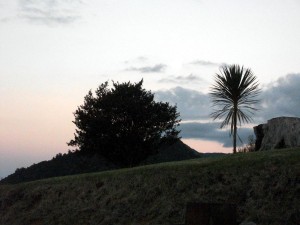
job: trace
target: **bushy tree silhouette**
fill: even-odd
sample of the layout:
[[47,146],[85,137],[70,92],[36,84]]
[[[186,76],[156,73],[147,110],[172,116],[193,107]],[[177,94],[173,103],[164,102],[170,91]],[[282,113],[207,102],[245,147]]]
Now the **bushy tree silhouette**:
[[177,141],[179,132],[176,128],[179,126],[180,121],[176,106],[172,106],[166,102],[154,102],[154,94],[142,88],[143,80],[139,82],[135,83],[126,82],[124,83],[113,82],[113,87],[109,90],[108,82],[102,83],[95,92],[95,97],[91,91],[84,97],[84,104],[78,107],[74,114],[75,118],[73,122],[77,128],[73,139],[67,144],[70,146],[77,146],[82,153],[99,154],[111,160],[112,162],[122,166],[133,166],[137,164],[148,156],[154,153],[160,144],[170,140]]
[[256,98],[260,91],[256,76],[255,77],[250,69],[245,69],[237,65],[231,65],[229,66],[223,66],[221,69],[221,74],[216,74],[215,79],[215,84],[212,86],[210,94],[213,104],[217,108],[211,115],[214,120],[225,117],[224,121],[221,124],[221,129],[229,124],[230,124],[231,130],[231,134],[233,137],[233,153],[236,153],[237,131],[237,123],[241,124],[243,122],[250,122],[251,118],[250,114],[257,109],[253,106],[260,101]]

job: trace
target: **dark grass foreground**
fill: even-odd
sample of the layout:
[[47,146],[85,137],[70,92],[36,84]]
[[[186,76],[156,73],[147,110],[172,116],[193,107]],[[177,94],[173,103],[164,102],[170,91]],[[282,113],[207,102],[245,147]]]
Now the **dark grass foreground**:
[[299,224],[300,216],[300,149],[286,149],[280,150],[231,155],[215,158],[206,158],[177,162],[152,165],[141,167],[74,176],[62,177],[14,185],[0,185],[0,225],[37,225],[41,224],[98,225],[110,225],[177,224],[184,223],[185,206],[189,202],[234,203],[238,205],[238,221],[248,220],[265,225]]

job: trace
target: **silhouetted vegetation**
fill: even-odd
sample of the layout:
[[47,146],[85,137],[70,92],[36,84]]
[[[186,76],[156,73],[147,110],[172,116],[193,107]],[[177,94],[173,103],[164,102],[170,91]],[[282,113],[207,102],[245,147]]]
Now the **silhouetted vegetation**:
[[[102,156],[98,155],[99,154],[89,155],[82,154],[78,151],[72,152],[69,151],[67,154],[63,154],[59,153],[52,159],[48,161],[44,161],[33,165],[27,168],[19,168],[12,174],[5,178],[0,181],[0,184],[11,184],[25,182],[54,177],[78,174],[102,171],[116,169],[121,167],[114,164]],[[172,144],[166,143],[160,147],[155,155],[151,155],[141,162],[141,164],[152,164],[164,162],[177,161],[198,158],[204,156],[209,158],[210,154],[201,154],[196,151],[185,144],[180,140],[179,140]]]
[[59,153],[51,160],[47,161],[43,161],[39,163],[33,165],[27,168],[18,168],[14,173],[3,179],[2,179],[0,183],[17,183],[36,180],[48,178],[53,177],[71,175],[76,174],[93,172],[114,169],[118,168],[118,167],[103,157],[98,155],[89,156],[80,154],[77,150],[76,152],[70,152],[67,154],[63,154]]
[[255,140],[253,135],[250,135],[248,138],[248,143],[245,145],[239,148],[238,147],[238,152],[243,153],[252,152],[257,151],[255,147]]
[[154,102],[154,94],[142,88],[143,80],[137,83],[117,83],[113,82],[113,87],[109,90],[107,82],[101,84],[95,92],[95,97],[91,91],[84,97],[84,104],[78,107],[74,114],[76,120],[73,121],[77,128],[73,139],[67,145],[77,147],[81,153],[90,154],[98,154],[103,156],[119,166],[133,166],[145,159],[150,155],[155,153],[161,144],[178,140],[178,135],[180,131],[176,129],[180,121],[176,106],[172,106],[166,102]]
[[221,74],[216,74],[215,80],[215,84],[212,86],[210,94],[212,98],[212,102],[217,109],[211,115],[214,120],[217,119],[225,118],[221,125],[221,129],[222,128],[230,124],[231,132],[233,139],[233,153],[236,153],[237,131],[237,125],[245,122],[251,122],[251,118],[250,114],[257,109],[253,106],[260,101],[256,98],[260,92],[259,85],[256,78],[250,69],[243,70],[245,69],[237,65],[226,66],[221,67]]

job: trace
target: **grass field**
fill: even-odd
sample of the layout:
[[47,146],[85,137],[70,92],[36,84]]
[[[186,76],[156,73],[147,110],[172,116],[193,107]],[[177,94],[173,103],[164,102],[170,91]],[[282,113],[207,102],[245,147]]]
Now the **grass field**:
[[205,158],[169,163],[164,163],[133,168],[96,173],[54,178],[14,185],[0,185],[0,224],[21,225],[57,224],[84,225],[110,225],[177,224],[184,223],[185,209],[187,202],[197,202],[234,203],[238,205],[238,221],[250,220],[262,225],[269,224],[275,225],[290,224],[300,224],[300,148],[248,153],[242,153],[214,158]]

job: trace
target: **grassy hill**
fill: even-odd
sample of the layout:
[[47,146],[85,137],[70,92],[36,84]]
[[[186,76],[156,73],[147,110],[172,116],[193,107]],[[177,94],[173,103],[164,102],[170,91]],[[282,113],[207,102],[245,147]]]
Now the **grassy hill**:
[[172,224],[183,223],[186,203],[201,201],[207,202],[234,203],[238,204],[238,217],[240,221],[250,220],[260,224],[290,224],[288,225],[299,224],[300,218],[300,149],[286,149],[280,150],[250,153],[243,153],[212,158],[202,158],[177,162],[164,163],[133,168],[71,176],[60,177],[31,182],[12,185],[0,185],[0,225],[13,225],[22,224],[31,225],[49,224],[92,225],[115,225]]

